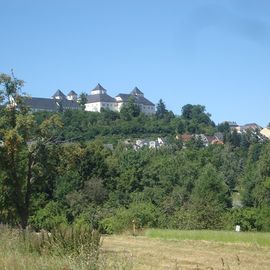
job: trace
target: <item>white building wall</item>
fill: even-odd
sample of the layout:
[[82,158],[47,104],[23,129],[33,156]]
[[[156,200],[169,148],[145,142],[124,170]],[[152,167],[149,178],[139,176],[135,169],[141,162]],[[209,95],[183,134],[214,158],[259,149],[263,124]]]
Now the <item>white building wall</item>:
[[101,108],[108,109],[114,111],[118,111],[118,107],[117,103],[111,102],[97,102],[95,103],[86,103],[85,106],[85,111],[100,112],[101,110]]
[[118,108],[117,103],[113,102],[101,102],[100,108],[108,109],[114,111],[118,111]]
[[101,103],[99,102],[95,102],[97,103],[86,103],[85,106],[85,111],[100,112],[101,107]]
[[120,112],[122,107],[124,103],[123,102],[119,102],[118,104],[117,102],[117,111]]
[[[139,105],[141,112],[142,112],[148,115],[155,114],[155,106],[152,106],[140,104]],[[120,112],[122,105],[123,107],[124,102],[118,102],[118,111]]]
[[[120,98],[116,98],[116,100],[119,102],[101,102],[91,103],[87,103],[85,109],[87,111],[93,111],[100,112],[101,110],[101,108],[108,109],[113,110],[111,111],[116,111],[120,112],[121,109],[124,103]],[[144,113],[148,115],[155,114],[155,107],[156,106],[139,104],[140,110]]]
[[148,115],[155,114],[155,106],[143,105],[141,107],[141,111],[146,114]]

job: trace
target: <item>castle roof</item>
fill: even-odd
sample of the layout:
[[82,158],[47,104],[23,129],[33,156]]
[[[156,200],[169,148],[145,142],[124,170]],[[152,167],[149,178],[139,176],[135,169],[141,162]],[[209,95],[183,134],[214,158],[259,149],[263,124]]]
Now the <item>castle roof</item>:
[[61,98],[66,98],[66,97],[61,90],[58,89],[52,97],[54,98],[58,96]]
[[140,104],[142,104],[148,106],[155,106],[155,104],[154,104],[150,101],[144,97],[142,96],[137,96],[137,95],[135,96],[131,94],[123,94],[121,93],[116,96],[121,98],[122,102],[126,102],[128,101],[130,97],[134,98],[135,103]]
[[131,92],[130,94],[133,95],[137,96],[138,95],[143,95],[143,94],[136,86]]
[[64,110],[67,109],[79,109],[79,107],[78,102],[65,99],[60,100],[60,101],[55,99],[45,98],[32,97],[30,98],[26,97],[28,98],[25,98],[25,102],[26,106],[30,107],[30,109],[37,110],[53,111],[57,111],[60,105],[60,102]]
[[97,90],[106,91],[106,89],[104,88],[98,83],[96,87],[93,89],[91,90],[93,91]]
[[116,102],[116,100],[110,96],[104,93],[102,94],[88,95],[87,98],[87,103],[106,102]]
[[68,94],[67,96],[74,96],[78,94],[75,92],[75,91],[71,90]]

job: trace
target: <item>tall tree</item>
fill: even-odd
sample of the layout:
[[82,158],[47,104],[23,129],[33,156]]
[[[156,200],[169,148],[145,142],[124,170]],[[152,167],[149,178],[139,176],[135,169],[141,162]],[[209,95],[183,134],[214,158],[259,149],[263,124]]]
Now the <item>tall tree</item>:
[[27,227],[31,202],[32,188],[35,182],[35,176],[38,172],[38,162],[42,151],[45,145],[54,141],[58,136],[56,128],[61,126],[60,121],[55,114],[51,119],[45,121],[39,126],[37,125],[33,115],[24,104],[24,96],[21,92],[24,82],[14,77],[14,75],[0,74],[0,88],[1,86],[0,98],[2,105],[0,108],[1,119],[0,124],[0,136],[3,142],[2,153],[3,155],[0,162],[0,168],[4,173],[4,179],[3,184],[8,192],[9,201],[14,204],[21,228]]
[[162,118],[168,113],[168,109],[167,111],[165,104],[162,99],[160,99],[157,105],[156,114],[156,115],[158,118]]
[[129,120],[135,117],[139,116],[140,112],[140,108],[136,102],[134,97],[129,97],[128,102],[122,106],[120,113],[120,116],[125,120]]
[[221,222],[222,211],[223,212],[225,208],[230,207],[231,201],[228,192],[228,188],[222,176],[216,170],[213,165],[207,164],[202,170],[202,172],[197,181],[191,196],[191,209],[195,212],[194,220],[197,224],[198,228],[205,229],[218,228]]
[[79,97],[78,101],[82,108],[83,109],[85,109],[85,105],[87,102],[87,93],[83,92],[79,95]]

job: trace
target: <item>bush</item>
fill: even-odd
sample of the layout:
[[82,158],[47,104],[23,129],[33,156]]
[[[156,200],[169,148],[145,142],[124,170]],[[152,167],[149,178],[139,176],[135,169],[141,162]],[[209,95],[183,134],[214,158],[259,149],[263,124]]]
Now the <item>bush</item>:
[[50,233],[42,230],[39,234],[28,229],[26,230],[16,229],[6,226],[0,224],[0,242],[1,264],[11,256],[15,256],[14,259],[16,267],[10,264],[9,260],[9,264],[1,265],[1,269],[16,269],[84,269],[99,269],[98,265],[100,242],[100,234],[96,231],[91,230],[89,227],[69,226],[63,226],[53,229]]
[[156,227],[158,223],[158,219],[161,214],[158,208],[157,208],[151,203],[131,203],[128,209],[124,208],[121,208],[116,211],[115,215],[104,219],[101,222],[101,224],[106,233],[112,234],[113,233],[119,233],[132,228],[134,220],[136,227],[137,228],[152,227]]
[[43,208],[38,210],[35,215],[31,216],[29,220],[29,224],[36,230],[38,230],[38,231],[42,229],[50,231],[54,228],[64,224],[67,224],[67,220],[62,207],[59,203],[52,201],[51,201]]
[[236,225],[240,225],[241,226],[241,230],[246,231],[270,231],[270,222],[269,218],[270,214],[270,208],[268,207],[264,207],[262,208],[247,208],[233,209],[229,215],[229,217],[227,223],[228,226],[233,227]]
[[60,227],[52,229],[50,233],[43,230],[41,232],[37,233],[29,231],[22,231],[21,235],[24,241],[26,249],[32,252],[36,252],[40,254],[53,254],[59,256],[69,255],[72,256],[85,256],[96,257],[100,242],[100,236],[98,232],[93,230],[86,226],[60,226]]

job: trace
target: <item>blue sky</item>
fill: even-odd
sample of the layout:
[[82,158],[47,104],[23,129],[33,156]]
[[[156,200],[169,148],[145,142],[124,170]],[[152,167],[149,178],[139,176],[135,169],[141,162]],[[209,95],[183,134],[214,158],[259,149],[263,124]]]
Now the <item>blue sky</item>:
[[114,96],[121,92],[127,93],[137,86],[144,92],[146,97],[156,103],[161,97],[169,109],[180,115],[182,106],[188,103],[205,105],[208,112],[212,114],[212,119],[217,123],[227,120],[232,120],[242,124],[252,122],[265,126],[270,122],[269,106],[270,90],[270,1],[266,0],[120,0],[53,0],[23,0],[0,0],[0,72],[9,73],[12,68],[17,77],[26,81],[24,90],[32,96],[49,97],[59,88],[66,93],[71,90],[78,92],[88,92],[99,82],[108,90],[109,95]]

